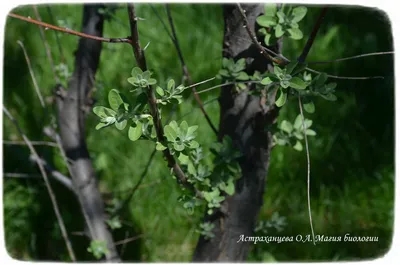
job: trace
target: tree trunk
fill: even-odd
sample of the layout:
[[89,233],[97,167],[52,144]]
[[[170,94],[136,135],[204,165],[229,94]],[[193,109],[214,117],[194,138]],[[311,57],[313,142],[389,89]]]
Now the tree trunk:
[[[205,221],[211,222],[215,225],[213,232],[215,237],[208,240],[201,236],[195,251],[193,261],[242,261],[246,260],[251,242],[238,241],[241,236],[252,236],[259,212],[263,202],[263,196],[268,169],[271,149],[272,134],[264,128],[275,122],[277,115],[277,109],[274,104],[275,96],[269,94],[265,104],[259,96],[253,96],[246,92],[236,93],[233,87],[226,87],[221,90],[220,103],[220,141],[225,134],[231,137],[235,145],[243,154],[240,164],[242,172],[241,178],[236,182],[235,194],[226,199],[218,212],[210,216],[205,214]],[[225,27],[224,31],[223,56],[237,60],[241,58],[246,58],[246,72],[251,75],[256,70],[262,73],[271,68],[271,62],[267,61],[252,42],[245,28],[237,5],[223,5]],[[245,9],[250,28],[253,32],[257,32],[255,20],[263,11],[263,4],[241,5]],[[276,51],[280,50],[280,45],[270,48]]]
[[[107,261],[120,261],[112,236],[106,225],[104,207],[94,170],[85,141],[85,109],[88,109],[90,94],[94,81],[96,71],[98,67],[102,44],[101,42],[94,40],[83,38],[79,40],[79,44],[75,59],[75,69],[73,75],[68,84],[69,87],[67,92],[58,87],[57,98],[58,117],[61,141],[64,149],[68,158],[71,162],[70,166],[73,184],[78,194],[78,198],[84,214],[91,239],[93,240],[106,241],[108,252],[106,256]],[[83,32],[91,35],[102,36],[104,19],[102,15],[98,12],[102,5],[84,5],[83,14]]]

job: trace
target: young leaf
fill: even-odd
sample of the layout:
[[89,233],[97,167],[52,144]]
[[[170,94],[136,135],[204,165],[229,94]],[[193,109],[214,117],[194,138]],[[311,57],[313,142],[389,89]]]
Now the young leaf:
[[294,128],[296,129],[298,129],[302,128],[302,118],[300,114],[296,117],[294,124]]
[[279,38],[285,34],[283,33],[285,33],[281,24],[278,24],[275,28],[275,37],[278,38]]
[[131,141],[135,141],[139,139],[141,137],[142,133],[142,123],[140,122],[136,122],[136,127],[134,127],[130,126],[128,133],[128,136]]
[[302,80],[302,79],[298,77],[294,77],[288,82],[290,83],[290,87],[291,87],[295,89],[303,90],[304,89],[307,87],[307,83]]
[[165,150],[166,149],[168,148],[161,143],[157,141],[156,144],[156,150],[161,151]]
[[186,138],[188,140],[194,139],[196,135],[195,132],[197,130],[198,126],[196,125],[192,126],[190,126],[187,131]]
[[176,142],[173,144],[173,146],[175,150],[180,152],[184,150],[185,147],[184,144]]
[[100,123],[97,124],[95,128],[97,130],[101,129],[105,127],[109,126],[109,124],[100,122]]
[[272,35],[268,33],[266,33],[264,39],[264,43],[268,46],[269,46],[272,44],[270,43]]
[[303,34],[301,30],[297,28],[289,28],[288,31],[290,35],[290,39],[291,38],[295,40],[299,40],[303,38]]
[[280,91],[280,95],[278,99],[275,102],[275,103],[278,107],[282,107],[286,102],[287,98],[287,94],[285,90],[284,92],[281,88],[279,91]]
[[283,71],[279,66],[275,65],[274,68],[274,74],[279,78],[281,78],[282,74],[283,76]]
[[161,96],[161,97],[165,95],[164,91],[161,87],[157,86],[156,89],[157,94]]
[[309,113],[314,113],[315,111],[315,106],[313,102],[314,101],[310,101],[308,102],[303,104],[304,110]]
[[285,17],[286,17],[284,13],[281,11],[279,11],[275,14],[277,15],[279,19],[279,23],[282,24],[285,22]]
[[303,6],[299,7],[297,7],[293,9],[292,13],[293,19],[292,17],[292,21],[297,22],[301,21],[303,19],[307,12],[307,8]]
[[198,142],[196,141],[191,141],[190,144],[189,148],[194,149],[198,148],[199,146]]
[[97,106],[93,108],[93,112],[99,117],[102,118],[113,117],[117,114],[116,113],[114,110],[101,106]]
[[174,142],[177,137],[177,134],[176,129],[171,126],[171,122],[170,125],[168,125],[164,126],[164,133],[166,137],[169,142]]
[[238,76],[236,78],[237,80],[241,80],[244,81],[249,79],[249,77],[247,73],[242,71],[243,72],[240,72]]
[[294,144],[293,148],[298,151],[302,151],[303,149],[303,147],[300,141],[297,141],[295,145]]
[[264,15],[265,16],[258,16],[256,20],[259,25],[263,27],[271,27],[276,25],[277,23],[276,18],[272,16],[268,16]]
[[280,128],[284,131],[290,134],[293,130],[293,127],[291,123],[286,120],[283,120],[280,125]]
[[313,136],[317,135],[316,134],[316,132],[315,131],[311,129],[307,129],[306,131],[306,135]]
[[263,85],[268,85],[272,83],[273,82],[270,77],[267,77],[265,78],[261,81],[262,86]]
[[179,160],[181,164],[185,165],[189,163],[189,157],[185,155],[182,153],[181,152],[178,158],[178,160]]
[[115,125],[118,130],[122,130],[126,127],[127,123],[127,120],[124,120],[120,122],[115,122]]
[[119,90],[113,89],[108,93],[108,99],[110,107],[114,110],[117,111],[120,105],[124,103],[118,91]]
[[167,87],[170,92],[174,87],[175,89],[175,81],[172,79],[171,78],[168,82]]
[[138,67],[134,67],[131,72],[131,76],[133,77],[137,77],[138,75],[142,75],[143,73],[143,71]]

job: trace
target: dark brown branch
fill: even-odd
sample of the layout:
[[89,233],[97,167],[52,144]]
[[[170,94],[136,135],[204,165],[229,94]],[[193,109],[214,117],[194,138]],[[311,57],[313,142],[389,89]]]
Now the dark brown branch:
[[68,29],[56,26],[43,22],[38,21],[34,19],[21,16],[13,13],[9,13],[8,16],[15,18],[34,24],[50,29],[77,36],[84,38],[95,40],[103,42],[114,43],[130,43],[131,45],[132,41],[128,38],[108,38],[100,37],[83,33]]
[[[59,209],[56,197],[49,181],[46,171],[41,163],[37,163],[41,174],[43,178],[51,200],[60,229],[66,245],[70,258],[74,262],[76,262],[75,254],[74,253],[71,242],[70,242],[66,228]],[[31,153],[36,159],[40,159],[39,156],[34,147],[30,142],[30,141],[24,133],[18,123],[4,105],[3,107],[3,111],[6,115],[12,122],[25,142],[29,148]]]
[[[168,19],[171,29],[173,37],[172,39],[175,47],[177,51],[180,62],[181,62],[182,70],[186,80],[188,81],[189,85],[192,85],[193,83],[192,79],[189,72],[186,64],[185,63],[183,55],[178,41],[174,23],[172,17],[170,9],[169,4],[166,4],[166,8]],[[202,100],[201,100],[195,87],[192,87],[192,91],[196,101],[200,108],[200,109],[207,121],[207,122],[215,134],[217,136],[218,136],[218,132],[216,128],[213,124],[209,116],[205,110],[204,107]]]
[[298,59],[298,62],[303,64],[313,44],[318,31],[322,23],[322,21],[325,16],[328,9],[328,7],[323,7],[323,8],[320,14],[317,19],[316,23],[315,23],[312,31],[302,52],[302,53]]
[[[147,70],[146,60],[142,49],[139,42],[139,36],[137,24],[138,17],[137,19],[135,12],[135,8],[133,4],[129,3],[128,6],[129,24],[130,22],[132,41],[132,46],[135,57],[137,64],[143,72]],[[151,115],[153,119],[155,129],[158,141],[165,144],[164,132],[159,112],[157,107],[157,103],[153,87],[149,85],[147,92],[147,99]],[[175,159],[168,149],[163,150],[163,154],[168,163],[168,167],[172,168],[177,178],[181,184],[190,189],[194,190],[197,197],[203,198],[203,194],[199,191],[192,185],[188,181],[188,179]]]

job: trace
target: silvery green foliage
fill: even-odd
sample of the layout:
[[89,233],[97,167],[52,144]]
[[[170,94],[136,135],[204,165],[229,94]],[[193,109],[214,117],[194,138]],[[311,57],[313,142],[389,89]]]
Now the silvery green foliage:
[[258,32],[264,36],[264,43],[268,46],[273,45],[277,40],[283,36],[287,36],[292,39],[299,40],[303,38],[303,34],[299,27],[298,23],[303,19],[307,12],[307,8],[303,6],[299,7],[292,8],[290,7],[286,13],[283,6],[279,11],[276,4],[266,4],[264,7],[264,14],[258,17],[256,21],[262,27]]

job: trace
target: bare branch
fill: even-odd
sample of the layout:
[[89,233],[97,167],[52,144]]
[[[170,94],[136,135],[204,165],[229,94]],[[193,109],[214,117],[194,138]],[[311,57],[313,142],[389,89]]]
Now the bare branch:
[[40,103],[43,108],[45,107],[45,103],[44,101],[38,85],[35,77],[33,71],[29,57],[22,42],[18,40],[17,42],[21,47],[23,51],[28,67],[33,83],[37,95],[38,95]]
[[9,13],[8,16],[15,18],[34,24],[44,27],[47,29],[50,29],[58,31],[77,36],[84,38],[91,39],[103,42],[112,43],[132,43],[131,39],[127,38],[108,38],[100,37],[79,32],[65,28],[63,28],[56,26],[43,22],[38,21],[28,17],[24,17],[13,13]]
[[115,245],[119,245],[128,243],[136,240],[144,236],[144,234],[140,234],[140,235],[129,238],[119,241],[115,242]]
[[[130,27],[131,27],[132,45],[137,64],[141,69],[142,71],[146,71],[147,67],[145,57],[143,51],[140,46],[139,39],[139,35],[137,25],[137,17],[136,17],[134,5],[128,2],[128,11]],[[147,92],[147,99],[151,115],[153,119],[155,129],[158,141],[162,143],[165,143],[164,131],[162,125],[160,115],[157,107],[157,103],[153,87],[149,85]],[[195,191],[197,197],[203,198],[203,194],[199,191],[192,185],[188,181],[188,179],[175,159],[168,149],[163,150],[164,157],[166,158],[169,167],[172,168],[180,183],[186,187]]]
[[[38,166],[43,178],[51,200],[53,205],[53,208],[55,212],[61,231],[63,237],[67,247],[70,258],[74,263],[76,260],[74,252],[66,230],[65,225],[58,207],[57,200],[48,178],[46,171],[41,163],[37,163]],[[30,142],[26,135],[23,132],[18,123],[4,105],[3,107],[3,111],[9,119],[10,119],[29,148],[32,154],[36,159],[40,159],[34,147]]]
[[39,174],[20,173],[15,173],[5,172],[3,175],[3,177],[12,178],[41,178],[43,177]]
[[[62,47],[60,39],[57,33],[59,32],[55,31],[54,32],[54,33],[56,40],[58,48],[61,58],[61,62],[63,63],[65,62],[65,58]],[[46,5],[47,11],[50,17],[50,20],[51,24],[55,24],[53,13],[52,13],[50,5]]]
[[372,56],[377,56],[390,54],[394,54],[394,51],[390,51],[386,52],[377,52],[362,54],[348,57],[340,58],[332,60],[325,61],[321,61],[307,62],[308,65],[315,64],[327,64],[331,63],[338,62],[355,59]]

